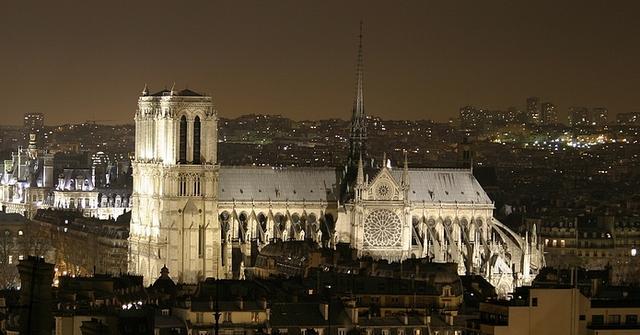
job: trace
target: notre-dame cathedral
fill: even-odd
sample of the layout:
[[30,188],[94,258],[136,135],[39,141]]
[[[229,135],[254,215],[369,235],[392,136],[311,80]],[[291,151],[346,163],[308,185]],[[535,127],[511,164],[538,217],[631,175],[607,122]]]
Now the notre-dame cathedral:
[[535,230],[523,237],[515,233],[493,217],[494,204],[473,175],[471,168],[410,168],[406,158],[400,167],[393,167],[385,158],[375,164],[366,153],[367,128],[363,94],[362,43],[360,43],[357,65],[356,94],[352,112],[349,158],[341,168],[282,168],[221,166],[217,159],[217,111],[211,98],[191,90],[163,90],[153,94],[145,87],[138,101],[133,169],[132,216],[130,230],[129,271],[144,275],[147,282],[156,277],[164,265],[170,268],[177,281],[194,283],[207,277],[243,278],[243,270],[255,252],[268,243],[279,240],[312,240],[321,247],[333,248],[339,243],[347,243],[362,256],[398,261],[408,258],[427,258],[435,262],[456,262],[459,274],[480,274],[495,286],[499,293],[510,292],[516,286],[530,283],[544,261]]

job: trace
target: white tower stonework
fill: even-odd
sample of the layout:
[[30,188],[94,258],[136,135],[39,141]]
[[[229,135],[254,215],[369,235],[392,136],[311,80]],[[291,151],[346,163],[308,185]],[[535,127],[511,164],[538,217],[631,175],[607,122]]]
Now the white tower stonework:
[[136,133],[135,157],[133,161],[133,175],[132,214],[129,243],[129,271],[143,275],[146,282],[155,278],[164,264],[171,269],[179,281],[192,282],[208,277],[215,276],[218,265],[220,246],[220,234],[218,229],[216,197],[219,166],[217,164],[217,114],[211,98],[187,89],[181,91],[165,90],[151,95],[146,87],[138,101],[138,109],[135,115]]

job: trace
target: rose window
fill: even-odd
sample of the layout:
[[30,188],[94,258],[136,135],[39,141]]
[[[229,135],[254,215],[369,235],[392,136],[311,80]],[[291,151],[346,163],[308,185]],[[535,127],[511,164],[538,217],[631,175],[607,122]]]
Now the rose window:
[[394,246],[400,241],[401,235],[401,223],[399,217],[391,211],[386,209],[380,209],[372,212],[366,218],[364,225],[364,234],[365,240],[369,245],[386,247],[387,246]]
[[392,191],[391,186],[387,183],[382,183],[376,188],[377,198],[387,200],[391,198],[392,196]]

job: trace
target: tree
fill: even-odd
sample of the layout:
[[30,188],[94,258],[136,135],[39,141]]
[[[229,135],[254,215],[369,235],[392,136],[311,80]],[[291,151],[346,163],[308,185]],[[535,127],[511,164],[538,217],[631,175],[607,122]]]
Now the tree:
[[29,256],[44,257],[48,254],[52,247],[48,231],[34,222],[30,222],[25,225],[23,235],[18,237],[18,249],[21,255],[25,257]]
[[7,230],[0,233],[0,288],[4,289],[9,288],[16,287],[18,282],[18,272],[15,264],[9,264],[10,260],[13,262],[17,261],[12,259],[16,253],[15,236],[11,231]]

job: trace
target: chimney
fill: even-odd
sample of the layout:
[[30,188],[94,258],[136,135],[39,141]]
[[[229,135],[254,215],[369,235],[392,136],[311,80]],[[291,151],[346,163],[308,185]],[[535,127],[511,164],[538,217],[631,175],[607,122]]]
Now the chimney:
[[266,311],[267,307],[267,300],[264,296],[262,299],[261,297],[261,305],[262,309],[265,309]]
[[445,320],[448,325],[453,325],[454,323],[454,316],[450,314],[448,314],[447,316],[446,314],[446,318]]
[[325,302],[324,302],[319,305],[321,314],[322,314],[324,320],[327,321],[328,321],[329,317],[329,304]]
[[240,310],[243,310],[244,306],[244,304],[242,296],[241,295],[238,299],[238,306]]
[[358,310],[356,302],[354,299],[349,299],[351,300],[346,301],[346,310],[351,319],[353,325],[358,325]]
[[598,295],[600,291],[600,279],[598,278],[592,278],[591,283],[591,295],[594,296]]

